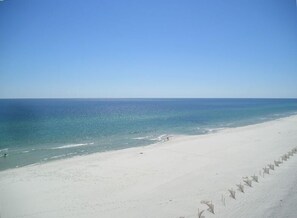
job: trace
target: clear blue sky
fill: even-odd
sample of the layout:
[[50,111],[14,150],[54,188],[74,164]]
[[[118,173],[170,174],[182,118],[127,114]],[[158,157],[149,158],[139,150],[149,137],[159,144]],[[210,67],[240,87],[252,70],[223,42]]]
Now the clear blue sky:
[[93,0],[82,1],[74,0],[0,0],[0,98],[85,97],[231,97],[297,97],[297,13],[295,0],[134,0]]

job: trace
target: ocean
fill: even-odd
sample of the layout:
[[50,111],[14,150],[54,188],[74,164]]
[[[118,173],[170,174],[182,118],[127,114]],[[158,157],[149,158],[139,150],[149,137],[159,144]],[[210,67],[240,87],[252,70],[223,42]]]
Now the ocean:
[[18,167],[87,154],[147,145],[165,140],[167,136],[209,134],[225,128],[235,127],[258,123],[292,115],[297,113],[297,99],[0,99],[0,170]]

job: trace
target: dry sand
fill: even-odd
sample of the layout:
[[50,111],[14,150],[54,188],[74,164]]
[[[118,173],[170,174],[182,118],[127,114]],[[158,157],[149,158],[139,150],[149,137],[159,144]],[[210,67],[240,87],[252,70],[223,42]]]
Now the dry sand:
[[[297,217],[297,153],[268,174],[261,178],[259,172],[263,173],[263,168],[297,146],[297,115],[286,118],[243,127],[226,129],[212,134],[196,136],[182,136],[176,137],[167,142],[147,146],[95,154],[15,169],[0,172],[0,218],[7,218],[27,217],[34,218],[51,218],[55,217],[76,218],[80,217],[93,218],[177,218],[181,217],[190,218],[197,217],[198,208],[205,210],[208,206],[201,204],[201,200],[210,200],[214,205],[215,214],[206,211],[202,214],[206,217],[250,217]],[[243,177],[255,175],[259,176],[259,183],[252,182],[252,187],[244,186],[245,194],[237,190],[236,184],[243,183]],[[232,188],[236,191],[235,195],[236,199],[229,197],[228,189]],[[225,199],[225,205],[221,199]]]

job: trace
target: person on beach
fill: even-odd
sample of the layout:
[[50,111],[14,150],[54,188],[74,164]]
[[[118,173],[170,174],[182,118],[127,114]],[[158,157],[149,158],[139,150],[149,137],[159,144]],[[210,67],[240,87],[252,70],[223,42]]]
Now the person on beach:
[[1,156],[0,157],[6,158],[7,157],[7,153],[5,153]]

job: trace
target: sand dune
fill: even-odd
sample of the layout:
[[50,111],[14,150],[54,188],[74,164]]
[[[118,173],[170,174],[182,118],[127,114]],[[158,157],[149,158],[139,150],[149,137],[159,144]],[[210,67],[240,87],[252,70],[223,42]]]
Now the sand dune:
[[148,146],[95,154],[15,169],[0,172],[0,212],[1,218],[14,218],[18,217],[43,218],[58,217],[73,218],[77,217],[124,218],[177,218],[181,217],[190,218],[198,217],[198,208],[201,217],[280,217],[297,217],[297,211],[295,203],[297,199],[297,150],[297,115],[281,119],[244,127],[226,129],[212,134],[196,136],[184,136],[174,137],[169,141]]

